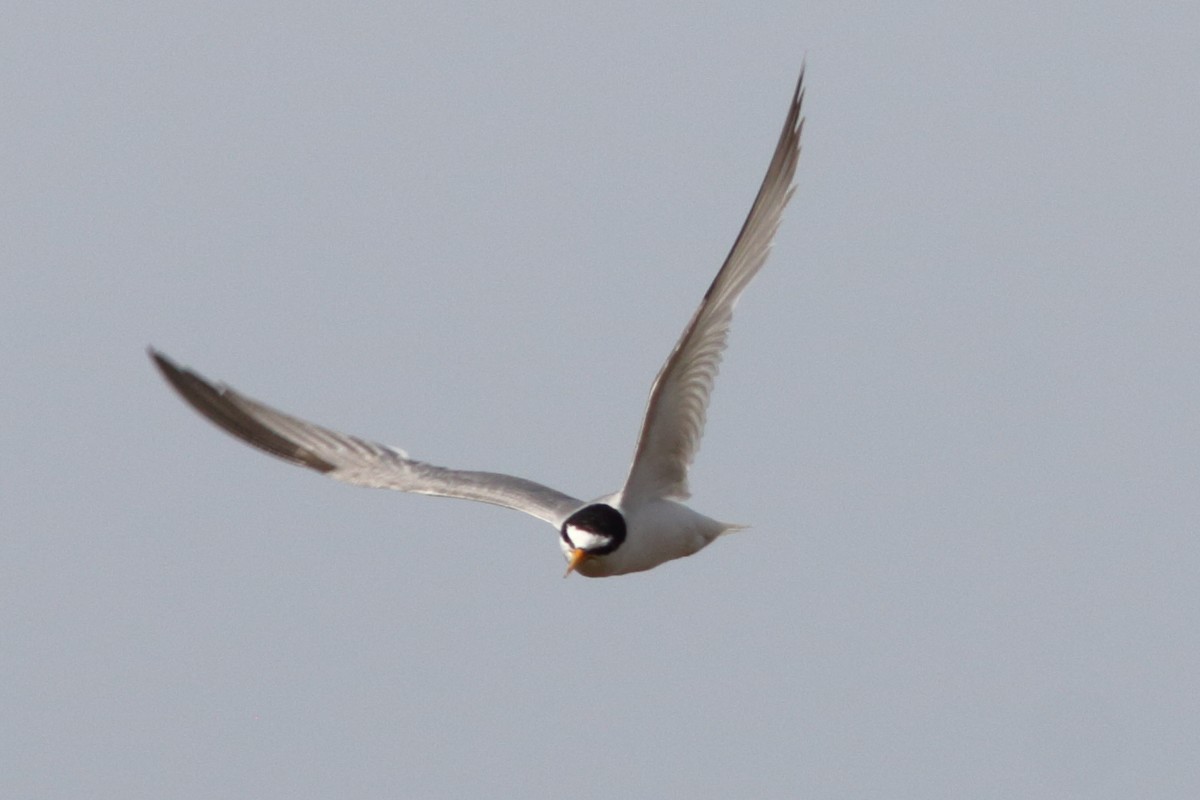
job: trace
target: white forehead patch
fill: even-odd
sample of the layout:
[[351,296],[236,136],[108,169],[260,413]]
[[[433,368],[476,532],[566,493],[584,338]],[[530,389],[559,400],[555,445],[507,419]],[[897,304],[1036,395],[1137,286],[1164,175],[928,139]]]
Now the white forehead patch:
[[588,551],[603,547],[611,542],[611,538],[606,536],[599,535],[592,531],[577,527],[569,524],[566,528],[567,536],[575,547]]

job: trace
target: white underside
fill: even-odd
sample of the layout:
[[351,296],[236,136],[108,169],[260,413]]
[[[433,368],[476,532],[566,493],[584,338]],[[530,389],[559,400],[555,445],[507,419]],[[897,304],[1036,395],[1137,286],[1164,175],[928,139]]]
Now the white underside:
[[[722,534],[741,527],[717,521],[700,514],[677,502],[669,500],[655,500],[630,508],[623,507],[620,492],[593,501],[613,506],[625,517],[627,532],[625,542],[612,553],[602,556],[589,557],[578,565],[576,572],[588,577],[604,577],[648,570],[668,561],[694,554]],[[570,547],[560,538],[560,544],[565,555],[570,555]]]

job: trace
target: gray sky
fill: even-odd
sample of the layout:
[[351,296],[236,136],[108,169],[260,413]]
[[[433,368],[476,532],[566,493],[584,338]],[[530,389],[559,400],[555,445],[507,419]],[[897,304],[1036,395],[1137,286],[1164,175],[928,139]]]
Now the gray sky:
[[[430,4],[23,4],[0,28],[3,275],[0,347],[0,796],[17,798],[634,797],[1186,797],[1200,792],[1200,588],[1200,148],[1200,13],[1193,4],[925,4],[604,4],[602,9],[519,2],[431,10]],[[565,579],[554,531],[532,518],[492,507],[345,487],[251,451],[204,422],[170,393],[143,355],[147,344],[291,412],[454,466],[515,472],[586,498],[617,489],[627,467],[650,382],[735,237],[766,166],[803,57],[810,91],[798,189],[767,267],[742,300],[692,482],[698,510],[753,527],[649,573],[600,581]]]

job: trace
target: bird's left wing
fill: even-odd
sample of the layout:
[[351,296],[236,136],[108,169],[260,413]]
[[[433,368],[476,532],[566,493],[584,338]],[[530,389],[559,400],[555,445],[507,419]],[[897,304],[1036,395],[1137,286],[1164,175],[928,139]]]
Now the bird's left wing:
[[179,366],[153,348],[148,352],[165,378],[193,408],[226,431],[249,444],[286,461],[312,469],[349,484],[485,502],[521,511],[559,527],[583,502],[533,481],[498,473],[452,470],[410,459],[403,451],[319,426],[284,413]]
[[667,497],[679,499],[688,498],[687,471],[697,452],[704,427],[707,407],[738,298],[766,260],[784,208],[791,197],[803,123],[801,107],[804,94],[802,69],[774,155],[750,212],[728,256],[681,337],[654,382],[632,465],[622,494],[629,500]]

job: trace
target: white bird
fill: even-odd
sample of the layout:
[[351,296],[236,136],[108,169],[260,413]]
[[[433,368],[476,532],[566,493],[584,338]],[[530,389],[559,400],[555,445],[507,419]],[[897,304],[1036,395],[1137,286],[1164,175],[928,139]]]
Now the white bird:
[[802,128],[803,73],[802,69],[777,146],[750,212],[728,256],[654,382],[629,474],[621,490],[587,503],[527,479],[498,473],[452,470],[411,459],[404,451],[324,428],[279,411],[178,365],[152,348],[148,352],[164,376],[191,406],[229,433],[266,452],[350,484],[480,501],[518,510],[550,523],[557,529],[569,576],[572,571],[590,577],[602,577],[648,570],[670,560],[692,555],[723,534],[741,528],[700,514],[679,502],[690,497],[686,476],[701,441],[708,403],[738,298],[766,260],[783,211],[792,194]]

